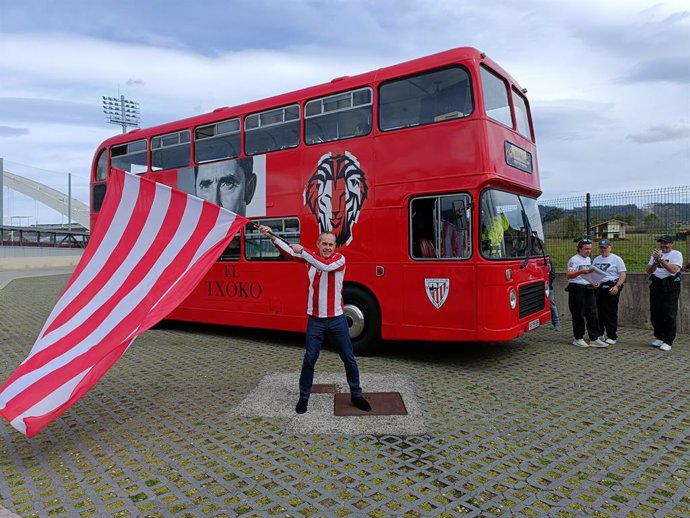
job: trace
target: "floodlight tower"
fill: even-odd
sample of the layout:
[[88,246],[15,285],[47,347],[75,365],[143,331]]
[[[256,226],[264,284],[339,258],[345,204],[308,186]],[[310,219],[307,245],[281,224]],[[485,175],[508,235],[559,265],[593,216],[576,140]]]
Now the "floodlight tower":
[[122,125],[122,132],[126,133],[128,126],[134,127],[138,127],[140,115],[139,103],[125,99],[124,94],[118,98],[102,96],[103,102],[103,110],[110,123]]

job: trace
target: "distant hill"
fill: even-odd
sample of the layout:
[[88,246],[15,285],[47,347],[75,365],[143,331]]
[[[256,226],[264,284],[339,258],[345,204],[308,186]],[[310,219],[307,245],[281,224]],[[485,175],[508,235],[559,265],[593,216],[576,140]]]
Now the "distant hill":
[[[690,225],[690,203],[651,203],[640,206],[635,204],[619,205],[591,205],[591,217],[593,222],[602,222],[611,219],[618,219],[627,223],[632,224],[643,222],[651,214],[657,215],[658,221],[671,227],[684,226]],[[555,221],[572,215],[579,221],[584,222],[586,215],[586,209],[584,205],[577,207],[565,208],[554,205],[538,205],[543,222]]]

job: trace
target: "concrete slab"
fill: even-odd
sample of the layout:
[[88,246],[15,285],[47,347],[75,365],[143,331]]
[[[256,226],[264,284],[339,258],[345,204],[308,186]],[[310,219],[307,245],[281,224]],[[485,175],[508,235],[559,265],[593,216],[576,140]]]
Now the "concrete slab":
[[[247,417],[282,418],[285,431],[298,434],[389,435],[407,436],[424,435],[427,431],[417,394],[416,385],[411,376],[403,374],[383,374],[361,373],[361,384],[369,392],[398,392],[404,400],[408,415],[356,415],[343,417],[334,415],[334,394],[313,393],[310,398],[307,414],[297,415],[293,409],[299,397],[298,383],[299,372],[293,373],[277,373],[264,376],[256,387],[243,399],[239,405],[228,412],[228,417],[240,416]],[[345,393],[349,396],[349,390],[344,373],[323,373],[315,375],[315,384],[334,384],[340,393]]]
[[337,386],[334,384],[313,384],[312,389],[312,393],[315,394],[319,393],[334,394],[338,392]]

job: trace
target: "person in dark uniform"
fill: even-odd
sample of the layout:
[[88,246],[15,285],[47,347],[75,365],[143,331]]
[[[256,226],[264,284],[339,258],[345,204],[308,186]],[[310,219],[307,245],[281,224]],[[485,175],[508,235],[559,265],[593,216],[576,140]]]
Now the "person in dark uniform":
[[663,235],[656,241],[660,243],[660,249],[653,249],[647,268],[647,272],[650,276],[650,305],[651,321],[654,331],[654,339],[651,345],[663,351],[670,351],[676,335],[678,306],[681,284],[681,275],[680,271],[683,263],[682,253],[673,249],[674,238],[669,235]]

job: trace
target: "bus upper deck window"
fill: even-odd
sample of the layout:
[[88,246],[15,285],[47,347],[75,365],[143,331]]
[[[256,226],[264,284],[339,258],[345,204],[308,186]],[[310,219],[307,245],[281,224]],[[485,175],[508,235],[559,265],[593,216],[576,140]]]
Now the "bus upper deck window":
[[474,110],[469,75],[465,69],[460,67],[451,67],[391,81],[381,85],[379,95],[379,123],[381,130],[385,131],[424,124],[436,123],[468,116]]
[[95,181],[103,181],[107,179],[107,175],[108,171],[107,168],[107,164],[108,158],[106,150],[102,150],[99,155],[97,162]]
[[152,170],[171,169],[185,167],[190,165],[190,134],[189,130],[182,131],[160,136],[153,137],[151,145],[152,149]]
[[372,112],[372,89],[364,88],[312,100],[305,104],[305,143],[312,144],[345,139],[369,134],[371,130]]
[[513,124],[508,94],[508,88],[504,79],[482,65],[481,68],[481,77],[486,114],[492,119],[505,125],[512,128]]
[[249,115],[245,119],[244,125],[245,133],[245,153],[251,155],[295,147],[299,144],[300,112],[300,105],[296,104]]
[[529,113],[527,101],[523,95],[514,88],[513,89],[513,96],[517,126],[518,132],[527,138],[533,141],[533,136],[530,125],[529,118]]
[[239,156],[240,144],[240,123],[238,118],[196,128],[194,133],[195,147],[195,161],[198,163],[235,158]]
[[140,174],[148,171],[147,143],[146,139],[137,141],[112,147],[110,151],[111,155],[111,166],[134,174]]

